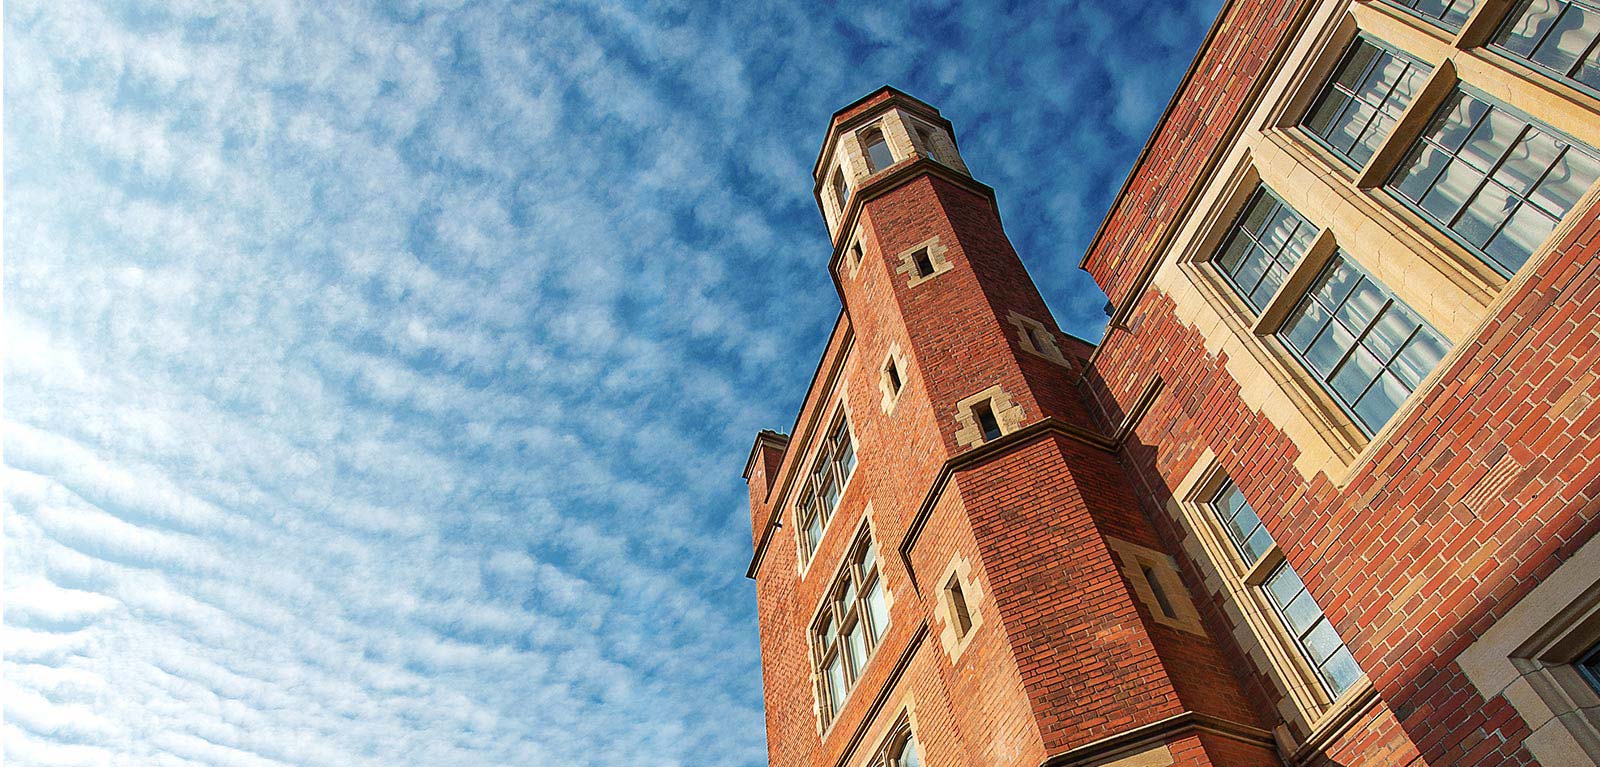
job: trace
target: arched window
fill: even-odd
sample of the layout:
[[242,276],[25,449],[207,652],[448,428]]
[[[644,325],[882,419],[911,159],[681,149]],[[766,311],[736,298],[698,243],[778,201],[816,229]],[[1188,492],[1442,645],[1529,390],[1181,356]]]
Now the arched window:
[[901,740],[889,750],[886,767],[921,767],[921,761],[914,735],[907,728]]
[[934,145],[932,133],[927,127],[920,125],[914,125],[914,130],[925,155],[930,159],[937,161],[939,160]]
[[876,125],[863,130],[860,134],[860,140],[864,149],[871,171],[876,172],[888,167],[894,163],[894,157],[887,143],[881,128]]

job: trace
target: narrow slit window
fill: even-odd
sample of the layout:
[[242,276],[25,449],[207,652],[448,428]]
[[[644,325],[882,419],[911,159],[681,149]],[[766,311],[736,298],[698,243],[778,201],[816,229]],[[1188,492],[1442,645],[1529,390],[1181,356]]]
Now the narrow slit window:
[[991,441],[1000,437],[1002,432],[989,401],[977,402],[972,407],[973,415],[980,428],[985,441]]
[[901,390],[903,384],[895,361],[891,359],[886,366],[885,371],[890,390],[891,395],[898,395]]
[[1170,619],[1177,619],[1175,610],[1166,592],[1153,568],[1147,565],[1141,565],[1141,571],[1163,615]]
[[913,263],[918,277],[926,277],[931,276],[934,272],[934,266],[932,262],[927,248],[919,248],[912,256]]
[[845,177],[842,167],[835,171],[832,181],[833,191],[841,216],[844,211],[849,198],[850,192],[849,182]]
[[859,242],[853,244],[851,248],[851,254],[852,260],[855,265],[859,265],[862,261],[863,257],[863,251]]
[[874,127],[863,132],[862,139],[869,165],[873,173],[880,171],[894,164],[893,155],[880,128]]
[[945,588],[946,595],[949,603],[951,619],[958,638],[965,637],[972,627],[972,618],[962,585],[958,577],[952,576]]
[[918,125],[915,129],[916,134],[923,149],[925,156],[933,160],[938,161],[939,159],[936,152],[932,134],[930,130],[925,127]]

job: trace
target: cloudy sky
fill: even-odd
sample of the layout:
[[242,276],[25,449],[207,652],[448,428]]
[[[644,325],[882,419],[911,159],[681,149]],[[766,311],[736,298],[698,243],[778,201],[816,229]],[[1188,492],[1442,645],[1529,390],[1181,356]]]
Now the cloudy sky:
[[1217,0],[1078,0],[1029,8],[733,3],[701,6],[405,1],[390,4],[12,1],[5,7],[4,735],[7,765],[639,765],[763,765],[765,755],[742,462],[758,427],[788,428],[838,304],[824,270],[829,251],[808,176],[829,113],[886,82],[932,102],[954,121],[973,174],[998,189],[1010,235],[1066,328],[1097,339],[1103,298],[1075,265],[1219,4]]

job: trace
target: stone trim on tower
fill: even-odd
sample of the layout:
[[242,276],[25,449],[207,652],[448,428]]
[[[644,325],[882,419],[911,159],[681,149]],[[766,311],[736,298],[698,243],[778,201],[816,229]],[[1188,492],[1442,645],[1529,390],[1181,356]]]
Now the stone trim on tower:
[[900,252],[893,260],[899,264],[894,270],[896,274],[905,276],[908,287],[915,287],[937,276],[953,269],[953,264],[948,260],[946,248],[938,236],[934,236]]

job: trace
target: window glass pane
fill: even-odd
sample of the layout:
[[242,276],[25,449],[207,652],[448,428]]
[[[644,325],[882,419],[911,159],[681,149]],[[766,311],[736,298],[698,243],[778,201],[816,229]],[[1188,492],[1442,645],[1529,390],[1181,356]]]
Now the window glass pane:
[[1559,216],[1572,207],[1600,176],[1600,161],[1588,154],[1569,148],[1555,164],[1529,199],[1544,210]]
[[914,737],[908,736],[906,741],[902,744],[891,763],[891,767],[921,767],[922,763],[918,754],[916,741]]
[[1328,320],[1328,314],[1317,304],[1307,297],[1286,323],[1283,333],[1291,346],[1297,349],[1306,348],[1313,342]]
[[815,551],[816,546],[822,535],[823,527],[822,521],[819,514],[813,509],[807,519],[805,528],[806,548],[807,553]]
[[1531,56],[1532,60],[1562,74],[1572,73],[1579,59],[1583,56],[1595,39],[1597,27],[1600,27],[1600,13],[1575,3],[1569,3],[1546,37]]
[[1382,363],[1366,348],[1356,347],[1333,376],[1330,382],[1336,395],[1342,400],[1354,405],[1382,370]]
[[1305,590],[1304,586],[1297,574],[1291,566],[1283,565],[1266,581],[1266,587],[1277,605],[1281,606],[1289,604],[1294,597]]
[[830,471],[825,477],[820,493],[822,504],[825,514],[831,517],[832,513],[836,509],[839,498],[839,489]]
[[859,565],[864,573],[870,573],[876,566],[877,561],[876,558],[875,547],[870,542],[861,548],[859,560]]
[[1600,691],[1600,645],[1596,645],[1587,652],[1586,656],[1580,659],[1578,665],[1580,672],[1586,676],[1590,684]]
[[835,437],[838,454],[836,459],[840,469],[840,475],[847,479],[851,476],[856,465],[856,458],[852,440],[846,423],[841,422],[839,429],[836,433]]
[[[1285,604],[1281,604],[1282,614],[1296,637],[1305,637],[1322,618],[1322,613],[1309,593],[1302,588]],[[1320,661],[1321,657],[1314,659]]]
[[847,689],[844,676],[842,660],[839,654],[835,654],[829,661],[825,669],[825,678],[828,689],[831,714],[837,715]]
[[1391,359],[1409,339],[1417,327],[1418,321],[1401,307],[1390,305],[1372,326],[1364,340],[1365,344],[1382,360]]
[[1499,263],[1512,270],[1520,268],[1537,248],[1549,237],[1556,225],[1557,221],[1530,204],[1520,206],[1503,228],[1486,246],[1486,252]]
[[1348,650],[1342,644],[1324,665],[1321,670],[1321,676],[1328,685],[1332,695],[1336,697],[1351,686],[1361,675],[1361,671]]
[[890,166],[894,163],[894,159],[887,144],[879,134],[875,134],[868,145],[868,157],[874,170],[881,170]]
[[1457,157],[1482,173],[1489,173],[1495,165],[1520,138],[1525,124],[1502,110],[1495,109],[1490,111],[1482,118],[1457,153]]
[[1448,350],[1447,345],[1436,335],[1429,333],[1417,333],[1391,365],[1390,370],[1395,373],[1408,388],[1414,389],[1440,362]]
[[1258,526],[1242,546],[1244,559],[1250,564],[1254,564],[1271,549],[1274,544],[1274,540],[1264,526]]
[[[1356,287],[1347,295],[1335,314],[1336,318],[1348,329],[1353,332],[1363,332],[1384,307],[1386,300],[1385,293],[1370,280],[1362,279],[1356,283]],[[1354,275],[1354,270],[1347,270],[1348,274]]]
[[1305,352],[1305,358],[1311,368],[1322,375],[1324,380],[1335,371],[1346,353],[1354,344],[1355,337],[1338,323],[1330,323],[1322,335]]
[[1451,30],[1458,30],[1466,20],[1475,4],[1475,0],[1395,0],[1401,5],[1411,8],[1419,14],[1434,20]]
[[1485,174],[1458,160],[1450,162],[1431,188],[1423,197],[1420,204],[1424,211],[1437,220],[1449,224],[1484,180]]
[[1246,565],[1255,564],[1274,544],[1271,535],[1261,523],[1258,516],[1244,499],[1242,494],[1232,482],[1228,482],[1219,492],[1212,504],[1223,524],[1225,532],[1240,550],[1241,558]]
[[846,611],[850,610],[853,606],[856,594],[854,580],[847,575],[844,579],[841,588],[836,594],[836,600],[839,602],[841,610]]
[[1319,619],[1315,626],[1306,637],[1305,642],[1308,655],[1314,664],[1321,666],[1337,652],[1343,648],[1343,644],[1337,633],[1326,619],[1321,617],[1319,612]]
[[847,629],[846,637],[852,678],[858,677],[861,669],[865,664],[867,657],[865,630],[862,622],[858,620]]
[[[1311,296],[1292,310],[1279,337],[1296,352],[1342,405],[1349,409],[1368,435],[1382,428],[1419,382],[1431,372],[1449,345],[1383,286],[1342,255],[1333,257]],[[1334,307],[1335,320],[1314,338],[1307,328],[1322,322],[1320,300],[1339,293],[1338,284],[1357,284]]]
[[1560,148],[1552,138],[1542,133],[1530,132],[1507,153],[1501,166],[1494,174],[1494,179],[1519,195],[1525,195],[1540,179],[1557,158]]
[[866,603],[874,641],[879,640],[887,627],[889,618],[883,592],[883,578],[876,578],[868,588],[866,596]]
[[1227,277],[1239,294],[1258,310],[1264,308],[1293,265],[1303,257],[1316,237],[1316,230],[1305,220],[1262,185],[1241,212],[1224,246],[1212,260],[1218,269]]
[[1379,376],[1371,386],[1354,405],[1355,414],[1371,431],[1376,432],[1396,413],[1412,391],[1412,387],[1408,386],[1393,374],[1386,372]]
[[831,619],[825,619],[820,632],[822,639],[822,644],[824,648],[831,648],[837,638],[837,628]]
[[1510,190],[1492,181],[1483,186],[1470,204],[1461,213],[1454,227],[1455,231],[1473,245],[1481,248],[1485,245],[1516,206],[1516,199]]
[[1411,202],[1419,202],[1444,169],[1450,164],[1449,155],[1431,144],[1423,143],[1413,150],[1402,163],[1390,187]]
[[1508,52],[1523,58],[1530,56],[1537,45],[1563,10],[1564,3],[1553,0],[1526,0],[1510,14],[1508,22],[1497,35],[1495,44]]
[[1338,696],[1360,675],[1360,671],[1334,628],[1327,620],[1292,567],[1284,563],[1268,578],[1265,587],[1268,596],[1277,608],[1286,628],[1311,666],[1333,696]]

